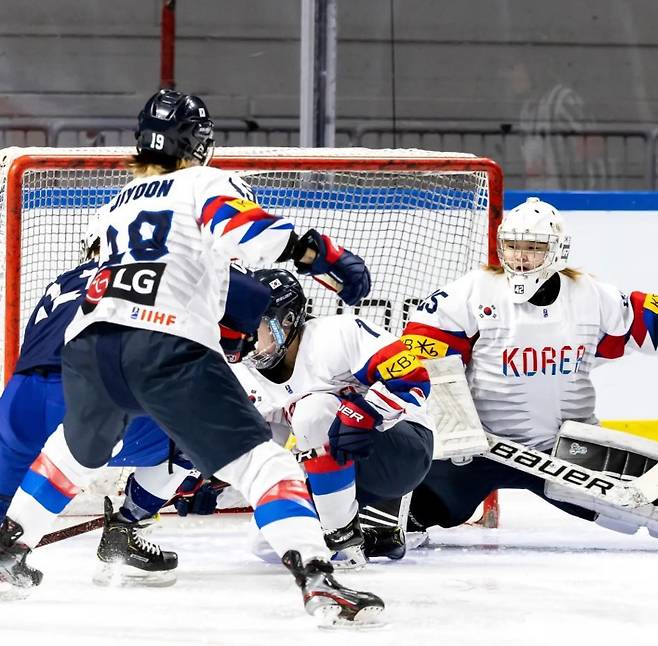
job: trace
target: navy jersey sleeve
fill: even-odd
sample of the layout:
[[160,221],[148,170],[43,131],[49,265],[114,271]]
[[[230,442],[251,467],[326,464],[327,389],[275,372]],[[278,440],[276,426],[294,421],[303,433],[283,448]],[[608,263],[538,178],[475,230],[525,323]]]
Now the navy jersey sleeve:
[[26,326],[22,345],[15,372],[26,372],[36,367],[45,367],[56,370],[61,368],[61,350],[64,344],[64,333],[75,314],[85,293],[88,282],[95,274],[98,268],[95,261],[90,261],[60,275],[49,285],[33,311]]

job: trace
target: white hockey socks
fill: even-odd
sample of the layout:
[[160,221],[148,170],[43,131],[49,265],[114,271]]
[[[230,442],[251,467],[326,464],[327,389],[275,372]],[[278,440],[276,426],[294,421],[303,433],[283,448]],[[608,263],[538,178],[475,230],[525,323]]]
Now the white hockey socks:
[[73,457],[64,439],[63,425],[60,424],[56,431],[48,439],[42,451],[25,476],[7,512],[7,516],[21,525],[24,531],[21,542],[32,548],[36,546],[41,538],[52,526],[57,517],[86,484],[95,470],[84,467]]
[[304,476],[292,455],[271,440],[256,447],[217,472],[215,476],[239,489],[254,509],[254,520],[265,538],[281,558],[289,549],[299,552],[304,562],[317,557],[329,559],[330,554],[324,542],[322,531],[305,483]]

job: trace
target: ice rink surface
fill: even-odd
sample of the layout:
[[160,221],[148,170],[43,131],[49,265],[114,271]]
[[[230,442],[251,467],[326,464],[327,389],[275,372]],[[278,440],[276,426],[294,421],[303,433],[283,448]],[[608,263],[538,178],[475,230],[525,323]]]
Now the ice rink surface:
[[320,631],[302,609],[301,597],[290,575],[280,566],[265,564],[249,554],[246,538],[247,515],[164,517],[151,538],[179,553],[178,583],[170,588],[98,588],[91,583],[99,531],[35,550],[31,563],[45,570],[44,583],[26,600],[0,604],[0,644],[38,644],[76,646],[170,644],[198,644],[272,646],[296,645],[455,646],[569,646],[580,644],[601,646],[658,645],[658,542],[643,530],[636,536],[623,536],[570,517],[526,493],[502,492],[502,527],[496,531],[467,526],[451,530],[432,529],[430,547],[409,552],[404,560],[374,562],[361,572],[341,573],[340,578],[347,585],[379,593],[387,603],[386,626],[369,630]]

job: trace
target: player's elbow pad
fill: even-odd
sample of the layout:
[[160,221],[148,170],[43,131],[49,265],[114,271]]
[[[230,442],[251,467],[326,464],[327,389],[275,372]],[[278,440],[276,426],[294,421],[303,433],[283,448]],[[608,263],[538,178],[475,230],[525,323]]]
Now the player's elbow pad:
[[[301,252],[298,248],[299,236],[294,231],[290,231],[290,236],[285,248],[275,262],[285,262],[292,259],[297,259],[296,256]],[[304,245],[304,248],[298,258],[302,258],[306,250],[306,245]]]

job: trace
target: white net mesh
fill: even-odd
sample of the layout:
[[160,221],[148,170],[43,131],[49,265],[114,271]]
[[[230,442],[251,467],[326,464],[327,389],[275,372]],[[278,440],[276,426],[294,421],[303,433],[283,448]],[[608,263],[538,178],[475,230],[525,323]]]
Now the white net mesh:
[[[234,160],[243,156],[254,160],[251,169],[240,172],[254,189],[257,200],[265,210],[291,218],[300,234],[313,226],[364,258],[374,279],[371,295],[354,310],[398,334],[418,301],[450,280],[487,261],[490,196],[487,172],[464,170],[459,161],[472,160],[472,156],[411,151],[255,149],[217,149],[215,159]],[[90,215],[131,179],[128,170],[108,167],[108,160],[131,153],[126,149],[90,149],[11,149],[3,151],[0,163],[0,267],[4,270],[9,259],[5,257],[8,178],[15,160],[27,153],[48,157],[25,170],[15,187],[21,194],[20,333],[48,281],[78,263],[79,242]],[[347,309],[338,298],[310,279],[302,279],[314,315],[339,313]],[[267,159],[275,157],[294,160],[295,170],[268,170]],[[455,159],[454,165],[431,171],[426,164],[414,165],[413,160],[429,161]],[[351,170],[354,159],[373,161],[371,170]],[[332,159],[332,170],[318,170],[318,158]],[[389,170],[394,161],[405,161],[405,170]],[[0,313],[4,325],[4,275]],[[56,160],[66,158],[66,168],[58,168]],[[3,337],[0,348],[5,351]]]

